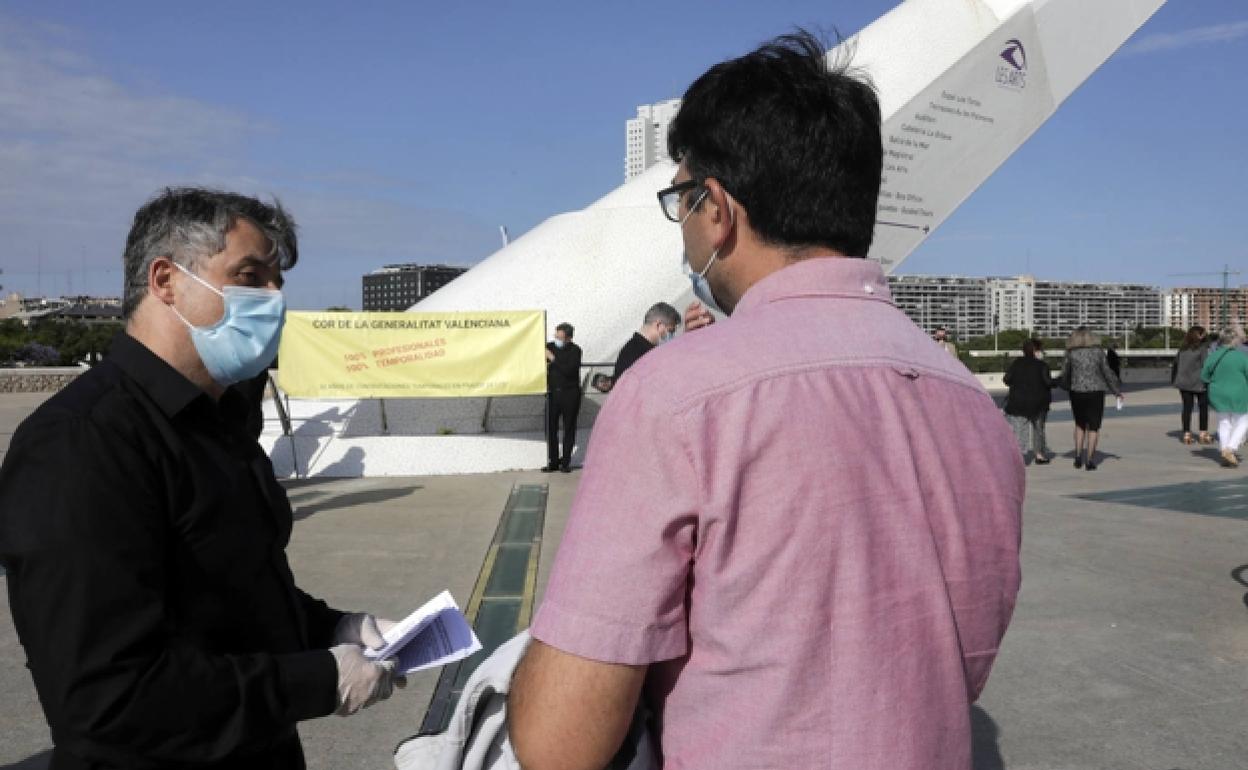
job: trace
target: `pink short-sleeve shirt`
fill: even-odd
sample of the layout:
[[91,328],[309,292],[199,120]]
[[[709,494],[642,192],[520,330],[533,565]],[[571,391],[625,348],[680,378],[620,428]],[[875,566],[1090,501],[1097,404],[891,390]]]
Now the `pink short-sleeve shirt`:
[[660,715],[660,740],[666,768],[841,768],[857,770],[967,770],[970,766],[969,706],[983,686],[1012,612],[1020,581],[1019,552],[1024,481],[1019,452],[1000,412],[974,377],[895,308],[879,265],[863,259],[815,258],[793,264],[752,286],[728,320],[686,335],[646,355],[617,384],[595,426],[583,475],[533,634],[552,647],[599,661],[651,665],[645,697]]

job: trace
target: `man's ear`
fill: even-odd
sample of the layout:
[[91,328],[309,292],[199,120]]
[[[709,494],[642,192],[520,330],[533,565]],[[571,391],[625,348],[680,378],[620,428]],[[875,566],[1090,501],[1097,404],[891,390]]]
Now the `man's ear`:
[[166,304],[174,304],[173,274],[178,271],[170,257],[155,257],[149,265],[148,278],[148,292]]
[[719,244],[720,258],[726,258],[735,246],[744,213],[740,206],[715,178],[709,176],[704,182],[707,191],[707,199],[704,203],[709,219],[710,226],[715,230],[711,242]]
[[731,197],[719,182],[714,177],[708,177],[703,183],[707,190],[707,199],[704,204],[711,218],[711,222],[718,226],[731,226],[734,219],[736,206]]

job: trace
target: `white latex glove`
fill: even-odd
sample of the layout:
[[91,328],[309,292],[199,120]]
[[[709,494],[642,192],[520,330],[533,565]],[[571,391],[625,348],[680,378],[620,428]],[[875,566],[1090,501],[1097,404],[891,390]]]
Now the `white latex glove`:
[[394,685],[394,660],[374,661],[363,656],[362,648],[354,644],[341,644],[329,649],[336,659],[338,674],[338,707],[335,712],[338,716],[350,716],[362,709],[387,698],[392,694]]
[[385,643],[383,634],[396,624],[393,620],[379,619],[368,613],[348,613],[341,618],[335,629],[333,640],[333,644],[357,644],[373,650],[382,648]]

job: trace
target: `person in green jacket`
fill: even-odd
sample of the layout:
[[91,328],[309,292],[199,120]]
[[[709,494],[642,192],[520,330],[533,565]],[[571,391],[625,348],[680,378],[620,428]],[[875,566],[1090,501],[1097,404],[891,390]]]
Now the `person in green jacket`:
[[1208,384],[1209,403],[1219,416],[1218,433],[1222,459],[1224,467],[1236,467],[1239,463],[1238,451],[1248,433],[1248,356],[1238,348],[1245,342],[1242,329],[1229,327],[1220,332],[1219,347],[1209,354],[1202,369],[1201,379]]

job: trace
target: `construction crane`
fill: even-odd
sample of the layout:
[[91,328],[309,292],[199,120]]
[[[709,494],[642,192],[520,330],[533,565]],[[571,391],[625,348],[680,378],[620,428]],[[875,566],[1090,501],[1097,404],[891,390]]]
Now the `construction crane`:
[[1222,285],[1221,320],[1220,327],[1224,328],[1228,325],[1229,317],[1229,277],[1233,275],[1237,276],[1241,274],[1238,270],[1231,270],[1228,265],[1225,265],[1221,271],[1209,272],[1173,273],[1168,275],[1175,277],[1185,277],[1208,276],[1220,275],[1222,278]]

